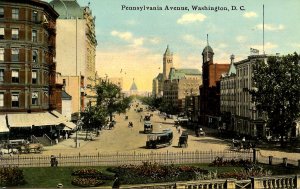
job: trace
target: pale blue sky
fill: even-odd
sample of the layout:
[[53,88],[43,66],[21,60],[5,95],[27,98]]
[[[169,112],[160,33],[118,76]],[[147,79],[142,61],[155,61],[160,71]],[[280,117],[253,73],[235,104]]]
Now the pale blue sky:
[[[216,63],[229,63],[229,56],[233,53],[236,57],[236,61],[244,59],[250,54],[250,48],[254,48],[258,49],[262,52],[262,43],[263,4],[265,5],[265,50],[266,54],[273,54],[278,53],[283,54],[299,52],[300,46],[300,26],[299,22],[300,18],[300,0],[288,0],[284,1],[280,0],[77,0],[81,6],[86,6],[89,2],[94,16],[96,16],[96,33],[98,42],[96,63],[98,72],[102,77],[106,74],[111,77],[120,76],[124,77],[124,89],[128,90],[129,86],[134,78],[139,89],[151,91],[152,79],[160,72],[162,72],[162,56],[168,44],[174,55],[174,63],[176,67],[183,67],[198,68],[201,72],[202,59],[201,54],[203,49],[206,45],[206,34],[209,34],[209,43],[215,52],[214,59]],[[173,11],[169,10],[151,11],[139,11],[121,10],[122,5],[134,7],[141,6],[160,6],[164,9],[166,5],[171,6],[186,6],[191,10],[187,11]],[[245,11],[192,11],[192,5],[216,7],[215,6],[237,7],[244,6]]]

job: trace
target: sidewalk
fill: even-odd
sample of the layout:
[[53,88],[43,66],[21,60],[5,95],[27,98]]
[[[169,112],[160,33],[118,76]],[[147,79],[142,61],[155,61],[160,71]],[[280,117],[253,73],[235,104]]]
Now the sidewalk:
[[[62,140],[62,141],[57,144],[55,144],[52,146],[45,146],[44,149],[43,154],[48,151],[55,150],[60,150],[69,149],[76,150],[80,151],[80,147],[81,148],[88,144],[92,140],[85,140],[86,136],[86,133],[83,131],[78,131],[77,133],[77,137],[78,145],[76,149],[76,132],[73,133],[70,138]],[[94,138],[97,139],[97,138],[98,137]]]

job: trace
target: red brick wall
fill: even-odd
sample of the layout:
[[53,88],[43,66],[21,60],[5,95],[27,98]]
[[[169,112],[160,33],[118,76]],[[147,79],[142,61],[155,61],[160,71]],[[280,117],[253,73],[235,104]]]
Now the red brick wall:
[[220,81],[221,74],[226,73],[227,73],[229,68],[230,64],[210,64],[209,67],[209,87],[211,87],[216,86],[216,82],[219,81]]

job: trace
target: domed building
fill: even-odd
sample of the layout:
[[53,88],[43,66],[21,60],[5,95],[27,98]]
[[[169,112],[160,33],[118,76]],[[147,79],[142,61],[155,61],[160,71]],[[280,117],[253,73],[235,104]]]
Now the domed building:
[[130,88],[130,95],[137,95],[138,93],[138,89],[136,84],[133,78],[133,82]]
[[97,42],[95,32],[95,19],[89,6],[80,6],[76,0],[51,0],[50,5],[60,14],[56,22],[57,31],[56,36],[56,52],[57,70],[60,74],[59,80],[63,83],[65,91],[72,96],[72,113],[83,111],[93,93],[89,88],[93,84],[92,80],[96,78],[95,66],[96,50]]

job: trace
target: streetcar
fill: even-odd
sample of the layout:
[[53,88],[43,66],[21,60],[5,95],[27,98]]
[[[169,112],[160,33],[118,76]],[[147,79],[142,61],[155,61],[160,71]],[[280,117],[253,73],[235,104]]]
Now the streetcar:
[[152,133],[147,136],[146,147],[146,148],[151,149],[155,149],[161,147],[166,147],[172,144],[173,134],[172,130],[171,129],[167,129],[160,132],[158,132]]

